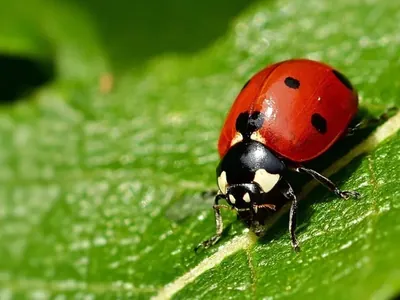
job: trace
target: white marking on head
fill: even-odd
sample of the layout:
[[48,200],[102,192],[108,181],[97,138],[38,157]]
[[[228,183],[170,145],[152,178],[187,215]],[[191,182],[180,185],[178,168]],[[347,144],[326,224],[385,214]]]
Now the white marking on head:
[[218,182],[218,186],[221,192],[221,193],[225,195],[227,192],[227,185],[228,185],[226,176],[226,172],[224,170],[220,175],[217,180]]
[[272,188],[276,185],[280,178],[280,174],[272,174],[268,173],[265,169],[260,169],[256,171],[255,176],[253,181],[259,184],[263,191],[266,193],[272,190]]
[[319,97],[318,96],[317,101],[321,101],[321,97]]
[[230,146],[232,146],[239,142],[241,142],[243,139],[243,137],[241,133],[240,132],[236,132],[236,133],[231,142]]
[[231,194],[229,194],[228,198],[229,196],[229,201],[233,204],[237,203],[236,202],[236,201],[235,197]]
[[249,193],[245,193],[243,197],[243,200],[248,203],[250,202],[250,197]]
[[265,144],[265,138],[263,137],[262,136],[259,131],[256,131],[252,133],[250,137],[252,140],[257,141],[261,143]]

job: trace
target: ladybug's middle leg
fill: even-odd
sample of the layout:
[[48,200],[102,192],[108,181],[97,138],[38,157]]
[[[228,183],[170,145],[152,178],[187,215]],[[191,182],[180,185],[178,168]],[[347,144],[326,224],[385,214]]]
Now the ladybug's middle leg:
[[398,107],[389,107],[384,113],[377,117],[373,118],[369,118],[361,120],[360,122],[348,128],[347,136],[351,136],[352,135],[356,132],[373,126],[377,126],[389,119],[392,115],[398,111]]
[[349,191],[344,190],[340,190],[335,183],[333,183],[330,179],[326,177],[314,170],[307,168],[301,166],[293,169],[291,169],[299,173],[305,173],[311,176],[320,183],[332,192],[334,193],[341,198],[346,199],[351,198],[349,197],[355,198],[359,198],[360,194],[356,191],[349,190]]

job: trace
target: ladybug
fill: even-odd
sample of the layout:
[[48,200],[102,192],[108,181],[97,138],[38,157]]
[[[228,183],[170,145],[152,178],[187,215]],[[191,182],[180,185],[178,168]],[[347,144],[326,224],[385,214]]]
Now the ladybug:
[[[218,144],[218,150],[221,159],[216,171],[219,190],[215,198],[214,208],[216,223],[216,235],[198,246],[208,247],[216,243],[222,237],[223,225],[220,209],[226,207],[236,210],[239,215],[245,213],[250,224],[255,226],[257,213],[264,210],[274,211],[276,206],[268,203],[268,196],[272,190],[278,190],[291,204],[289,219],[289,229],[293,248],[298,251],[299,247],[295,234],[296,226],[297,199],[293,189],[286,179],[288,172],[306,173],[323,185],[340,198],[360,197],[358,192],[340,190],[331,180],[312,169],[307,168],[303,164],[316,158],[328,150],[336,141],[362,126],[350,127],[350,123],[358,113],[358,94],[348,79],[336,69],[324,63],[306,59],[292,59],[273,64],[256,73],[243,87],[232,106],[221,131]],[[225,200],[229,206],[219,205],[220,200]]]

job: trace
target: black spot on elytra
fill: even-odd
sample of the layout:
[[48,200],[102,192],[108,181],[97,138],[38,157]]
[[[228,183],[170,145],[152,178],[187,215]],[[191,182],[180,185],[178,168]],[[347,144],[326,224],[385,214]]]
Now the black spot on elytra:
[[244,85],[241,90],[242,91],[245,89],[250,82],[250,80],[248,80]]
[[290,88],[294,89],[298,89],[300,85],[299,79],[298,81],[297,79],[290,77],[286,77],[284,81],[285,85],[289,87]]
[[236,130],[241,133],[244,138],[249,138],[253,132],[254,132],[261,128],[263,124],[264,120],[264,115],[257,111],[251,114],[250,116],[248,112],[241,113],[238,117],[236,121]]
[[314,113],[311,118],[311,122],[314,128],[319,132],[323,134],[326,133],[327,129],[327,123],[326,119],[319,114],[318,113]]
[[241,133],[247,129],[247,122],[249,118],[249,114],[246,112],[242,113],[240,113],[236,120],[236,131],[240,132]]
[[264,122],[264,115],[261,113],[257,111],[252,113],[249,118],[248,130],[249,130],[252,132],[256,131],[261,128]]
[[336,70],[332,70],[333,73],[340,82],[348,88],[348,89],[353,90],[353,87],[349,80],[341,73],[340,72]]

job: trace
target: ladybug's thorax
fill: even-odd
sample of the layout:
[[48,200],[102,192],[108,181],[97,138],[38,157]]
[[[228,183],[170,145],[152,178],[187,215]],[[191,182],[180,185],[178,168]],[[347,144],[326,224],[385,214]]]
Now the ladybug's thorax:
[[284,163],[271,152],[266,146],[259,142],[249,139],[245,139],[231,147],[222,159],[217,168],[218,185],[221,193],[227,196],[227,200],[235,207],[240,207],[248,205],[256,200],[257,194],[266,193],[270,191],[278,182],[281,174],[285,168]]

